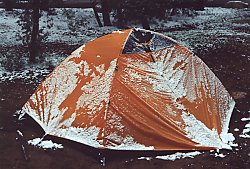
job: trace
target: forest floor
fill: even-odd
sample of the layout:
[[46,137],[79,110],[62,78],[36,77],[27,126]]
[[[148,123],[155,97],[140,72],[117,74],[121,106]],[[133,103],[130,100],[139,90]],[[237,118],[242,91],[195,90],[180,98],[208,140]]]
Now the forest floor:
[[[115,27],[107,27],[99,28],[95,22],[92,11],[88,10],[72,10],[75,20],[84,21],[77,26],[75,30],[72,30],[70,19],[65,18],[62,11],[57,11],[58,15],[52,16],[54,24],[52,28],[50,28],[48,38],[42,45],[42,59],[37,63],[32,65],[27,63],[25,47],[16,37],[22,28],[16,24],[19,11],[11,12],[0,11],[0,57],[0,167],[2,169],[8,169],[12,168],[21,169],[36,169],[43,168],[54,169],[103,168],[100,163],[101,156],[106,156],[106,163],[105,167],[110,169],[119,168],[149,169],[154,168],[187,168],[198,169],[203,168],[248,169],[250,165],[250,141],[249,134],[245,131],[249,130],[250,119],[250,9],[243,9],[239,10],[218,8],[206,8],[206,10],[192,14],[180,14],[168,18],[168,20],[158,20],[154,19],[151,23],[153,30],[160,32],[173,38],[180,42],[189,48],[205,62],[218,77],[229,92],[234,98],[237,103],[232,115],[229,132],[234,134],[236,146],[232,150],[208,151],[201,151],[201,154],[191,158],[184,158],[172,160],[162,160],[153,158],[157,153],[145,152],[120,152],[106,151],[99,155],[99,150],[66,140],[57,138],[47,138],[63,145],[63,149],[44,149],[28,145],[27,141],[38,137],[42,137],[44,133],[40,127],[29,117],[19,120],[16,114],[22,107],[34,91],[38,85],[53,69],[58,64],[68,55],[80,45],[94,38],[111,32],[118,29]],[[129,23],[128,27],[140,26],[136,23]],[[172,154],[176,152],[163,152],[163,154]],[[41,20],[46,23],[46,17]],[[138,158],[139,157],[151,157],[149,158]],[[23,136],[19,133],[22,132]]]

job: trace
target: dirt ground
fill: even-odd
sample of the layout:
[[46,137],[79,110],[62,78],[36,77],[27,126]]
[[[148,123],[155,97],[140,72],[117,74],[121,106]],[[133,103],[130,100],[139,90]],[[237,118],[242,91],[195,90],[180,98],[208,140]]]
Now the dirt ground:
[[[166,168],[171,169],[182,168],[199,169],[203,168],[210,169],[218,168],[233,169],[250,169],[250,139],[243,138],[239,137],[247,122],[241,121],[241,118],[250,117],[250,35],[250,26],[242,28],[235,28],[237,32],[242,32],[242,35],[220,35],[226,40],[221,43],[214,43],[214,47],[207,50],[201,46],[197,46],[194,51],[212,70],[217,75],[231,95],[233,96],[236,102],[236,106],[231,119],[229,132],[233,133],[236,139],[238,146],[233,148],[233,150],[220,150],[225,156],[224,158],[216,157],[215,152],[205,151],[200,155],[193,158],[188,158],[171,161],[166,161],[157,159],[147,160],[139,160],[138,157],[145,156],[154,156],[158,154],[171,154],[175,152],[136,152],[102,151],[63,139],[52,137],[47,137],[55,142],[63,144],[64,148],[55,150],[46,150],[28,145],[27,140],[38,137],[42,137],[44,133],[38,125],[33,120],[28,117],[20,121],[15,114],[16,111],[21,109],[22,105],[26,102],[44,76],[40,76],[39,80],[27,83],[24,79],[4,80],[0,81],[0,169],[81,169],[90,169],[100,168],[117,169],[121,168],[126,169],[139,169]],[[243,24],[250,24],[250,10],[248,14],[234,22],[239,22]],[[51,50],[58,51],[62,45],[54,44],[44,44],[50,47],[46,50]],[[65,45],[62,53],[66,56],[68,51],[74,50],[77,46],[73,46]],[[104,155],[106,158],[105,167],[101,165],[100,160]],[[214,39],[214,36],[205,37],[213,43]],[[17,130],[23,131],[23,138],[18,135]],[[3,52],[9,47],[1,46],[0,51]],[[240,131],[234,130],[236,127]],[[182,30],[184,34],[186,30]],[[65,46],[68,46],[66,51]],[[19,47],[16,47],[17,52]]]

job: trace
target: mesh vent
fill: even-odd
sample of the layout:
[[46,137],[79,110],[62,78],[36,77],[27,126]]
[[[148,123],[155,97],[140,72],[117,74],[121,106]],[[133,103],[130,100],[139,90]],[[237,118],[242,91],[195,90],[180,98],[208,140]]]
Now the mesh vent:
[[139,53],[152,52],[165,48],[171,47],[177,44],[176,43],[176,42],[162,35],[154,33],[153,32],[141,29],[133,29],[133,30],[128,38],[128,39],[125,45],[122,53],[125,54]]

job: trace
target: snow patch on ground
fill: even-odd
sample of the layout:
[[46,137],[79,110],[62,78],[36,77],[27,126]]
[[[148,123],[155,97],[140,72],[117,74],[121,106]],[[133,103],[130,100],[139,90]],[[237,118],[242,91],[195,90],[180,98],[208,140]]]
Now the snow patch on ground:
[[[245,36],[250,37],[249,32],[243,32],[237,31],[238,28],[249,27],[249,24],[244,24],[238,23],[240,24],[233,23],[233,20],[239,19],[249,11],[243,10],[220,8],[205,8],[205,11],[198,11],[196,15],[190,15],[192,16],[184,15],[178,15],[170,17],[170,21],[165,22],[157,21],[152,27],[156,30],[158,30],[164,34],[169,36],[175,39],[179,42],[188,47],[188,48],[194,50],[199,49],[201,46],[205,53],[211,49],[215,48],[217,43],[226,43],[224,36],[238,36],[236,37]],[[183,28],[186,28],[185,34],[183,34]],[[162,29],[170,29],[168,31]]]
[[248,118],[242,118],[241,121],[250,121],[250,117]]
[[0,9],[0,36],[1,38],[0,45],[6,45],[21,44],[21,40],[17,40],[16,35],[20,30],[21,32],[21,28],[17,23],[18,19],[18,15],[14,12],[6,12],[5,9]]
[[237,147],[238,145],[239,144],[235,143],[234,144],[235,138],[232,133],[222,133],[221,132],[220,137],[223,143],[231,146],[232,147]]
[[63,145],[62,144],[54,143],[50,140],[47,140],[43,141],[42,138],[36,138],[32,140],[30,140],[29,139],[28,144],[41,148],[46,149],[62,149],[63,147]]
[[20,121],[26,119],[24,118],[25,114],[25,113],[20,110],[16,110],[16,111],[13,115],[13,117],[17,117],[18,121],[19,119]]
[[223,158],[227,156],[222,153],[215,153],[214,155],[216,156],[214,157],[218,157]]
[[241,131],[237,128],[235,128],[234,131],[239,132],[237,131]]
[[198,155],[202,154],[202,153],[198,151],[193,151],[195,152],[183,153],[177,152],[177,153],[170,155],[160,156],[156,156],[156,159],[169,160],[174,161],[178,159],[189,158],[193,158]]
[[[40,19],[40,27],[45,28],[48,35],[47,42],[54,42],[76,44],[82,44],[92,39],[111,32],[112,32],[118,29],[112,26],[108,27],[99,27],[94,14],[93,9],[63,9],[57,8],[59,9],[55,9],[55,15],[47,16],[43,11],[42,14],[43,14]],[[17,39],[17,34],[19,34],[21,30],[21,26],[19,26],[17,22],[19,16],[18,12],[23,11],[19,9],[14,10],[14,12],[6,12],[5,9],[0,9],[0,18],[1,16],[0,23],[0,36],[5,38],[1,38],[0,45],[12,45],[21,44],[21,41]],[[46,29],[49,20],[49,22],[53,23],[49,29]],[[66,13],[70,13],[72,18],[68,18]]]
[[18,79],[26,79],[24,80],[30,82],[34,83],[34,81],[39,82],[39,77],[44,77],[48,75],[50,71],[47,69],[32,69],[28,70],[28,69],[21,71],[12,71],[12,72],[4,70],[0,68],[0,81],[12,81]]
[[154,159],[151,157],[139,157],[138,160],[147,160],[148,161]]
[[1,65],[1,57],[0,60],[0,82],[8,81],[12,81],[20,79],[24,80],[27,83],[32,83],[37,82],[38,84],[42,80],[51,72],[53,67],[55,67],[61,63],[65,58],[65,56],[60,56],[51,54],[49,57],[49,54],[42,63],[27,64],[20,70],[12,70],[14,71],[7,70],[2,66]]
[[[193,158],[198,155],[202,154],[202,152],[198,151],[193,151],[195,152],[191,152],[185,153],[177,152],[173,154],[169,155],[156,156],[155,159],[167,160],[174,161],[179,159],[188,158]],[[146,160],[148,161],[154,159],[153,157],[140,157],[136,159],[141,160]]]
[[242,134],[238,135],[242,138],[250,138],[250,117],[246,117],[248,118],[242,118],[241,121],[246,122],[248,122],[245,126],[242,132]]

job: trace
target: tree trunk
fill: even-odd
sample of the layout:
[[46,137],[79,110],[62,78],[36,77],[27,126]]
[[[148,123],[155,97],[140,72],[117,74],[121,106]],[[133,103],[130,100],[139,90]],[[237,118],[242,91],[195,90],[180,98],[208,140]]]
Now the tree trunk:
[[117,20],[118,18],[117,26],[118,28],[122,28],[122,30],[125,26],[125,22],[124,19],[122,15],[122,10],[120,6],[117,8]]
[[103,27],[102,23],[101,22],[97,11],[95,6],[94,5],[93,9],[96,19],[98,23],[99,27]]
[[111,26],[112,25],[110,19],[109,8],[107,0],[101,0],[102,12],[103,18],[104,26]]
[[172,8],[171,13],[170,11],[170,16],[173,16],[177,13],[177,9],[176,8]]
[[32,3],[32,9],[33,7],[32,16],[32,25],[31,40],[29,46],[29,61],[31,62],[35,62],[36,58],[38,55],[40,51],[40,45],[38,41],[39,31],[39,19],[40,15],[39,11],[40,5],[40,1],[33,0]]

